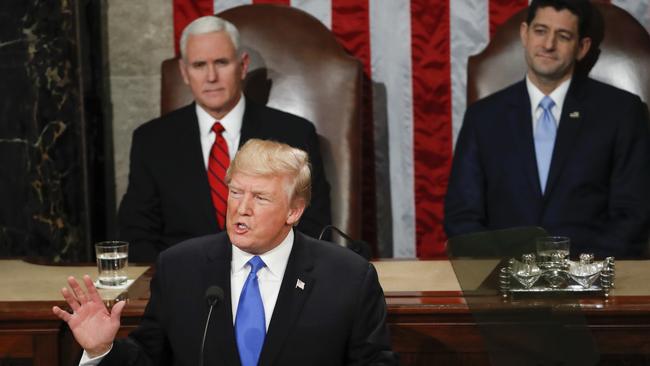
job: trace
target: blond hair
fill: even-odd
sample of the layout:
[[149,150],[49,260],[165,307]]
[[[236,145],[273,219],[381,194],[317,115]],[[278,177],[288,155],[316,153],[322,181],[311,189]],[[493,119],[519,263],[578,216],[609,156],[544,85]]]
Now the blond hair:
[[285,176],[289,178],[289,182],[285,188],[290,202],[294,203],[296,198],[304,201],[305,207],[309,205],[311,197],[311,178],[309,158],[306,152],[283,143],[269,140],[249,139],[237,153],[226,172],[226,183],[230,184],[233,174],[240,173],[255,176]]

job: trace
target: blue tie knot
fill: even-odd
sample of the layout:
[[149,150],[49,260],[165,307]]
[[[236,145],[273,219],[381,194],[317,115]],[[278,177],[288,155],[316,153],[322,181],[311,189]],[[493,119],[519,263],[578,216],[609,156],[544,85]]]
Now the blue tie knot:
[[261,268],[265,267],[265,263],[259,256],[255,256],[249,260],[248,263],[251,267],[251,271],[250,274],[257,274],[257,273]]
[[546,96],[540,101],[539,106],[544,110],[550,113],[553,106],[555,106],[555,101],[554,103],[553,99],[548,96]]

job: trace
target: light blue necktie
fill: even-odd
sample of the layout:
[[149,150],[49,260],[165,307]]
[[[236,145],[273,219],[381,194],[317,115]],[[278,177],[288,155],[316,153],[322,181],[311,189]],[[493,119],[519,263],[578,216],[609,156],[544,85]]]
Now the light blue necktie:
[[552,158],[557,128],[557,124],[551,110],[555,103],[550,97],[545,96],[538,105],[544,110],[537,123],[534,135],[535,151],[541,190],[544,194],[546,186],[549,171]]
[[242,366],[256,366],[258,362],[264,341],[266,331],[264,309],[259,288],[257,272],[266,265],[259,256],[255,256],[247,262],[251,266],[251,270],[243,287],[239,300],[235,323],[235,334]]

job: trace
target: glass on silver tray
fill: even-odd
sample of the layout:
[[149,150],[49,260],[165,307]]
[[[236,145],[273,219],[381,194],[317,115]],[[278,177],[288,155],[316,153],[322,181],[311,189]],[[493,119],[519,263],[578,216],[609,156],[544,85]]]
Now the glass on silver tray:
[[570,251],[570,238],[563,236],[546,236],[544,237],[540,237],[536,239],[536,246],[538,262],[543,264],[544,267],[553,266],[565,266],[568,260]]

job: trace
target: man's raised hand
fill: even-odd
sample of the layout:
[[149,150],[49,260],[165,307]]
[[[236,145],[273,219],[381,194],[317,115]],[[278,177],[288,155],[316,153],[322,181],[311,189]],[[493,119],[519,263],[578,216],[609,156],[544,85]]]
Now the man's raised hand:
[[113,341],[120,326],[120,317],[125,304],[124,300],[117,302],[112,308],[110,313],[100,296],[91,279],[88,275],[84,275],[83,280],[86,288],[85,292],[74,277],[68,277],[68,283],[72,291],[64,287],[61,291],[64,298],[72,310],[72,314],[56,306],[52,307],[53,313],[68,324],[76,340],[87,353],[91,357],[99,356],[105,353],[111,348]]

